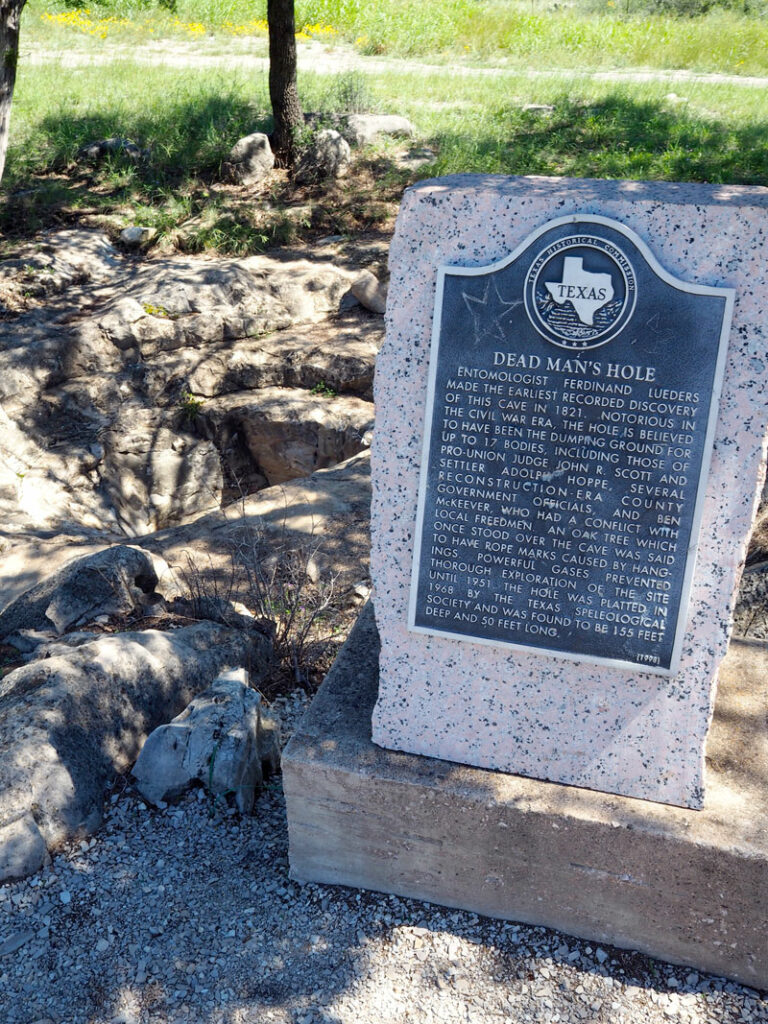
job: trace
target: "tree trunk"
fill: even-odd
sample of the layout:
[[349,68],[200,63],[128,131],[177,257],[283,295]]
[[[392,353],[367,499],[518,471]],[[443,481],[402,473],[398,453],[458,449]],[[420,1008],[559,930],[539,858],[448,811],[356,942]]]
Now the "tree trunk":
[[269,56],[269,89],[274,121],[274,129],[271,142],[277,165],[290,168],[295,165],[297,154],[297,133],[303,126],[303,118],[297,90],[297,62],[295,32],[294,0],[268,0]]
[[2,181],[8,141],[11,108],[19,51],[19,34],[20,16],[26,0],[0,0],[0,181]]

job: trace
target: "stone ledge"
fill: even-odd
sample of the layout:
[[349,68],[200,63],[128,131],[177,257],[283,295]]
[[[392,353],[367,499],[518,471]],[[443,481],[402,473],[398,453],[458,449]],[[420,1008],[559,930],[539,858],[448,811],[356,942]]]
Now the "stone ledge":
[[371,712],[377,695],[379,642],[372,606],[367,606],[283,756],[283,776],[288,812],[291,876],[298,880],[341,884],[394,893],[497,917],[552,927],[583,938],[638,950],[663,959],[716,973],[760,989],[768,987],[768,736],[764,727],[768,699],[768,645],[734,641],[721,668],[718,699],[707,749],[707,798],[704,810],[694,811],[385,750],[371,742]]

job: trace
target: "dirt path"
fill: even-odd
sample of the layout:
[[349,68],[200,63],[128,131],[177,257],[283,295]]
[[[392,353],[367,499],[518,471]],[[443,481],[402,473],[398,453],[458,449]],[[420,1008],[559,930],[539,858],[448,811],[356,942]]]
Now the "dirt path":
[[[445,74],[473,77],[526,75],[531,78],[585,78],[597,81],[634,82],[701,83],[731,85],[749,88],[768,88],[768,77],[696,72],[688,70],[618,69],[592,71],[571,69],[532,70],[504,65],[486,66],[435,64],[398,58],[367,57],[340,43],[333,44],[314,42],[298,44],[299,70],[331,75],[352,70],[378,74],[386,73]],[[234,39],[224,47],[220,39],[194,44],[181,40],[169,39],[144,45],[139,48],[107,44],[100,50],[28,50],[22,57],[27,65],[58,63],[65,67],[100,66],[122,60],[173,67],[240,69],[267,73],[266,39],[248,40]]]

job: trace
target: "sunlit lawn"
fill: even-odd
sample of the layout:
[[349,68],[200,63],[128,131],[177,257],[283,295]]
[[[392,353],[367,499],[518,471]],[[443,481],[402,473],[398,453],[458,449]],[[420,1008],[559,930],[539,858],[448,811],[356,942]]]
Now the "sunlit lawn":
[[[382,218],[417,172],[421,176],[472,171],[768,184],[768,128],[765,86],[744,82],[594,79],[588,69],[635,62],[665,68],[673,52],[696,68],[704,58],[693,44],[705,30],[711,34],[710,57],[703,70],[766,71],[768,59],[766,24],[721,11],[703,19],[634,18],[571,12],[539,12],[536,4],[441,0],[430,3],[305,3],[296,5],[304,35],[331,46],[356,35],[359,17],[368,17],[369,41],[356,36],[358,50],[379,49],[398,56],[407,51],[396,27],[385,27],[382,12],[400,12],[420,27],[419,54],[433,60],[448,53],[447,26],[453,25],[454,63],[428,71],[407,71],[395,63],[387,73],[355,72],[337,76],[303,72],[299,82],[304,110],[343,112],[350,107],[406,114],[416,124],[420,143],[435,152],[431,164],[414,173],[396,169],[390,147],[365,157],[343,191],[322,200],[311,192],[295,194],[287,181],[274,186],[268,200],[279,212],[266,223],[253,199],[247,201],[219,187],[221,165],[234,141],[250,131],[271,129],[265,73],[194,65],[194,55],[204,49],[264,50],[266,38],[259,5],[236,0],[224,6],[213,1],[193,4],[180,0],[176,14],[138,4],[93,7],[90,15],[32,0],[25,15],[24,52],[86,48],[120,57],[103,65],[68,67],[57,61],[20,64],[0,225],[10,235],[76,219],[84,212],[107,216],[110,231],[125,223],[147,223],[190,248],[247,253],[310,229],[358,230]],[[89,141],[115,135],[130,138],[150,150],[150,160],[137,166],[116,158],[94,169],[77,161],[78,150]],[[191,66],[177,68],[135,61],[137,52],[170,37],[193,57]],[[483,72],[479,58],[497,64],[494,72]],[[594,33],[602,26],[604,44],[598,49]],[[293,204],[301,206],[300,217],[285,214]]]

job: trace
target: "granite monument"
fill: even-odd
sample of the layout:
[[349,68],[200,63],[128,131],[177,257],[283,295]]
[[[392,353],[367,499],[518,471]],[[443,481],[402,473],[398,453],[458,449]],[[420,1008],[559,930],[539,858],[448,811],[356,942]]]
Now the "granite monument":
[[765,210],[749,207],[749,193],[689,186],[483,178],[430,182],[407,194],[393,247],[388,336],[377,365],[377,423],[373,454],[372,567],[382,648],[379,698],[373,718],[373,741],[387,747],[579,786],[692,807],[702,807],[704,746],[718,667],[727,647],[731,612],[762,472],[767,367],[758,292],[767,272],[759,238]]
[[556,928],[767,987],[768,756],[763,724],[768,703],[768,646],[731,638],[733,605],[765,467],[768,276],[768,190],[759,188],[481,176],[425,181],[406,192],[391,249],[386,341],[376,364],[372,521],[373,596],[282,757],[293,878],[360,886]]

